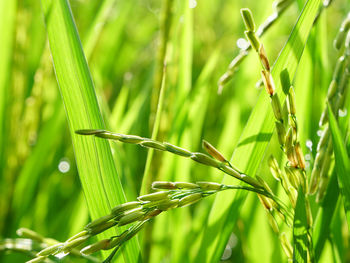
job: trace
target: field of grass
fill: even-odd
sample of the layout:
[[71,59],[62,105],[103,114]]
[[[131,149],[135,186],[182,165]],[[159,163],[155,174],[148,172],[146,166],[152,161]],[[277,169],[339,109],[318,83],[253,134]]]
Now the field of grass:
[[350,262],[350,97],[349,93],[350,65],[350,4],[348,0],[278,0],[274,1],[144,0],[1,0],[0,8],[0,262],[139,262]]

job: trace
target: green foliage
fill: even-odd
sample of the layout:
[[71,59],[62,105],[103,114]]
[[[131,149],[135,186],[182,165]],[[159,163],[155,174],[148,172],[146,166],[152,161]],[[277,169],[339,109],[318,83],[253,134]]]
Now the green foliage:
[[327,104],[331,131],[333,140],[334,147],[335,161],[336,170],[338,178],[339,189],[343,197],[344,207],[347,219],[349,230],[350,228],[350,179],[347,177],[350,173],[350,159],[346,149],[343,141],[343,137],[337,123],[331,108]]
[[[0,262],[24,262],[32,259],[41,251],[35,261],[62,262],[53,253],[70,252],[63,262],[203,262],[282,262],[293,259],[298,262],[345,262],[349,257],[349,227],[349,168],[349,80],[350,56],[349,9],[347,1],[287,0],[245,1],[244,6],[238,1],[186,0],[143,1],[129,0],[40,0],[13,0],[0,3],[0,203]],[[271,84],[267,91],[253,87],[261,77],[262,68],[265,84]],[[245,40],[245,30],[254,47]]]

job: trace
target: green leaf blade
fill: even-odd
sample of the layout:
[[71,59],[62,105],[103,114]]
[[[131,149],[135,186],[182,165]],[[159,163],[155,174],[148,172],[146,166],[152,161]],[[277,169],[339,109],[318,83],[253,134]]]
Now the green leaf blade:
[[308,247],[310,247],[308,237],[308,227],[306,211],[305,199],[303,191],[300,188],[298,192],[298,197],[295,209],[295,212],[293,228],[293,239],[294,243],[293,250],[293,261],[299,263],[308,262]]
[[[66,0],[53,1],[49,0],[43,0],[42,3],[50,46],[55,69],[56,76],[65,107],[73,144],[79,174],[91,217],[95,219],[110,213],[110,208],[125,201],[123,190],[116,170],[109,144],[106,140],[91,137],[87,137],[75,134],[75,130],[81,129],[104,128],[105,126],[99,108],[92,80],[69,5]],[[137,240],[133,238],[126,246],[124,254],[125,262],[137,262],[139,254]],[[109,237],[116,234],[115,230],[111,230],[101,234],[101,238]]]
[[314,244],[315,256],[316,262],[320,257],[325,245],[326,241],[329,236],[331,223],[336,209],[339,197],[339,189],[337,179],[335,174],[333,173],[330,179],[326,194],[320,208],[319,209],[315,221],[313,229],[313,240]]
[[337,173],[338,183],[341,195],[342,195],[344,204],[345,212],[349,230],[350,228],[350,180],[349,176],[350,172],[350,159],[345,146],[341,132],[334,115],[329,105],[328,106],[329,123],[333,141],[335,158],[335,168]]

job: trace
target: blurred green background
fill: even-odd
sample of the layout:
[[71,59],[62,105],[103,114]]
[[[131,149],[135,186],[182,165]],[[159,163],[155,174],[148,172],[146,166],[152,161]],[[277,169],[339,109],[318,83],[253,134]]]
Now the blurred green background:
[[[25,253],[14,252],[4,245],[5,238],[16,238],[16,229],[26,227],[61,241],[81,230],[90,219],[78,175],[64,109],[53,69],[40,2],[36,0],[14,1],[7,5],[1,0],[2,21],[0,39],[11,39],[3,44],[7,52],[0,53],[8,63],[0,67],[1,101],[3,108],[0,160],[0,262],[23,262],[32,258]],[[190,9],[188,0],[174,0],[172,4],[172,17],[168,17],[170,28],[167,49],[167,83],[158,139],[195,151],[201,151],[201,140],[206,139],[230,158],[261,90],[254,86],[260,77],[260,67],[256,54],[251,53],[238,69],[221,94],[217,93],[217,82],[239,50],[236,41],[244,36],[244,25],[239,12],[240,8],[250,7],[258,26],[273,12],[272,1],[249,1],[197,0],[196,8]],[[116,132],[151,137],[156,103],[154,87],[160,29],[161,8],[166,1],[106,0],[71,0],[70,4],[94,82],[101,109],[108,129]],[[331,46],[341,22],[349,10],[349,0],[338,0],[323,11],[311,33],[294,81],[297,95],[297,113],[303,150],[312,160],[318,139],[318,123],[338,52]],[[214,199],[210,197],[195,206],[164,214],[154,220],[153,232],[146,232],[151,242],[147,248],[149,262],[194,262],[199,246],[198,236]],[[277,262],[286,259],[266,219],[265,214],[255,195],[249,194],[223,256],[224,262]],[[222,173],[166,153],[156,153],[151,168],[154,178],[158,180],[195,181],[200,180],[222,182]],[[118,172],[128,201],[135,200],[140,191],[148,151],[137,146],[111,143]],[[276,59],[296,22],[304,1],[295,1],[262,38],[271,62]],[[348,236],[342,221],[338,218],[333,230],[346,239],[340,258],[344,260],[348,245]],[[263,159],[258,174],[276,186]],[[323,263],[334,259],[334,252],[328,243],[322,257]],[[270,152],[278,152],[279,146],[274,137],[265,156]],[[312,151],[305,146],[308,139],[313,143]],[[67,257],[64,262],[78,261]]]

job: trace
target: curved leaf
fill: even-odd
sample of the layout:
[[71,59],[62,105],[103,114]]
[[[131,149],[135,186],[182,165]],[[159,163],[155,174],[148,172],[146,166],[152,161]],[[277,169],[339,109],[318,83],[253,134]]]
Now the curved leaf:
[[[109,213],[110,208],[125,201],[125,197],[117,173],[109,144],[106,140],[76,135],[74,130],[90,128],[104,128],[105,126],[99,108],[95,92],[93,83],[69,5],[66,0],[41,0],[42,4],[55,71],[60,90],[65,107],[73,144],[74,148],[75,156],[80,178],[87,202],[90,214],[93,220]],[[137,239],[132,239],[126,246],[124,256],[125,262],[136,262],[138,259],[138,250]],[[113,230],[101,234],[101,238],[111,237],[117,233]]]

